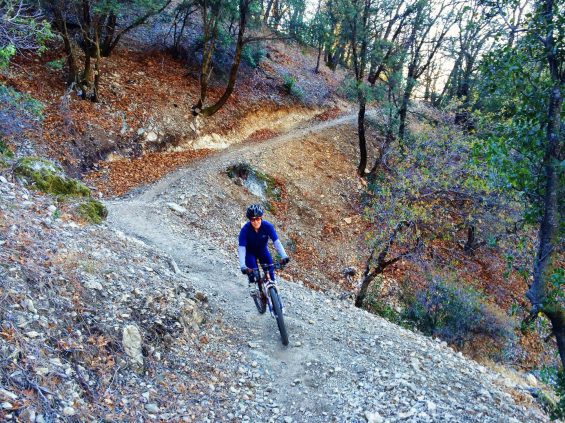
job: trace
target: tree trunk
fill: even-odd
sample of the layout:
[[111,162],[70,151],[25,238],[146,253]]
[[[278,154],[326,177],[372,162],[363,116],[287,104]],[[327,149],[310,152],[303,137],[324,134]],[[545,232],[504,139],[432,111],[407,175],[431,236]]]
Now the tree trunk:
[[267,25],[273,3],[274,0],[268,0],[267,6],[264,17],[263,22],[264,25]]
[[239,4],[240,14],[238,36],[235,53],[230,72],[228,83],[223,94],[217,102],[209,107],[205,107],[200,113],[204,116],[210,116],[214,114],[226,103],[234,89],[237,78],[238,69],[240,64],[241,54],[244,44],[244,34],[246,29],[250,0],[240,0]]
[[549,67],[549,72],[554,85],[551,91],[548,108],[546,139],[546,145],[543,166],[545,174],[545,181],[543,205],[543,217],[540,224],[538,239],[539,243],[533,270],[533,281],[526,294],[532,305],[532,313],[542,312],[551,320],[554,335],[556,336],[562,367],[565,367],[565,349],[564,332],[565,312],[559,301],[551,296],[556,295],[562,295],[562,293],[552,293],[549,289],[557,249],[559,245],[560,213],[558,199],[558,193],[561,189],[559,183],[562,177],[561,163],[564,159],[563,148],[563,139],[560,133],[561,127],[560,115],[562,104],[561,87],[565,80],[565,76],[560,69],[560,65],[553,39],[553,0],[541,0],[538,4],[543,22],[542,28],[549,29],[543,42]]
[[322,45],[321,43],[318,49],[318,53],[316,65],[315,69],[315,73],[317,74],[319,73],[319,69],[321,57],[322,51]]
[[473,252],[471,251],[475,248],[476,242],[476,229],[474,225],[469,225],[467,229],[467,240],[464,246],[464,251],[468,253]]
[[207,95],[208,82],[212,71],[211,66],[212,58],[218,33],[218,28],[220,9],[212,8],[210,12],[210,16],[207,16],[208,12],[205,4],[201,11],[202,15],[203,23],[204,40],[203,45],[203,56],[201,65],[199,82],[200,84],[200,96],[197,104],[192,106],[192,113],[195,117],[200,114],[204,105]]
[[561,367],[565,369],[565,312],[561,309],[562,310],[548,311],[544,312],[548,317],[551,322],[552,326],[552,331],[556,339],[559,354],[561,362]]
[[391,127],[389,124],[385,138],[385,140],[381,147],[379,151],[379,155],[370,171],[368,175],[367,175],[369,180],[375,180],[377,171],[380,168],[385,164],[385,158],[389,148],[394,140],[394,135]]
[[379,254],[376,260],[376,266],[372,272],[371,269],[376,251],[374,247],[367,261],[363,280],[355,302],[356,307],[362,307],[370,284],[374,280],[376,276],[382,273],[389,266],[395,263],[413,251],[417,249],[420,244],[420,240],[416,238],[416,243],[412,249],[398,255],[392,259],[386,261],[386,258],[398,235],[404,228],[409,228],[414,227],[413,223],[408,221],[401,221],[394,228],[386,244]]
[[95,54],[94,75],[93,92],[91,100],[94,102],[98,102],[99,98],[99,91],[101,72],[100,68],[101,56],[101,50],[99,44],[99,36],[100,35],[96,34],[95,43],[94,42]]
[[101,52],[101,56],[105,57],[109,57],[113,48],[112,43],[114,37],[116,26],[117,17],[112,11],[108,16],[106,25],[105,26],[105,34],[100,48]]
[[363,92],[359,89],[358,94],[359,107],[358,118],[358,132],[359,144],[360,158],[359,165],[357,170],[357,174],[361,177],[365,176],[366,172],[367,160],[367,151],[365,131],[365,118],[366,98]]
[[79,82],[79,67],[78,62],[71,39],[70,35],[69,35],[66,23],[60,11],[58,10],[54,10],[55,20],[57,26],[60,32],[63,39],[64,44],[64,48],[66,55],[66,60],[68,69],[67,80],[67,85],[70,86]]
[[411,73],[409,72],[405,89],[403,94],[401,106],[399,112],[399,127],[398,136],[400,141],[403,142],[406,134],[406,124],[407,114],[409,103],[410,97],[415,84],[415,82],[411,75]]
[[384,269],[379,264],[376,269],[372,272],[366,271],[363,278],[360,289],[356,297],[355,302],[355,307],[361,308],[365,300],[367,294],[368,288],[373,280],[380,274],[382,274]]

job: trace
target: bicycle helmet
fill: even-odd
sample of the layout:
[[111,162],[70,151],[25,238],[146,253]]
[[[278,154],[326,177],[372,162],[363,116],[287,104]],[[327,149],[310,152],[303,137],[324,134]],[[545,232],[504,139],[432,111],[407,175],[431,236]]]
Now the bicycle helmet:
[[262,207],[258,204],[252,204],[247,208],[246,215],[248,219],[250,219],[254,217],[262,217],[264,212],[263,211]]

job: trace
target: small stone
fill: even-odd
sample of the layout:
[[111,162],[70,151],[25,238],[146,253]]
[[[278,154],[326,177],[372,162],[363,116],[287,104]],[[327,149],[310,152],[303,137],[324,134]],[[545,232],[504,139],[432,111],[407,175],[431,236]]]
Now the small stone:
[[491,396],[490,392],[485,389],[481,389],[479,393],[480,395],[481,396],[489,398],[491,398]]
[[7,179],[3,176],[0,176],[0,182],[4,184],[7,184],[8,183]]
[[203,292],[199,291],[195,293],[194,298],[199,301],[204,303],[208,302],[208,297]]
[[17,395],[11,392],[4,389],[0,389],[0,394],[12,400],[16,400],[18,397]]
[[437,407],[435,403],[431,401],[426,401],[427,408],[429,412],[433,412],[435,411]]
[[72,416],[76,414],[76,410],[72,407],[68,406],[63,409],[63,414],[67,416]]
[[380,423],[384,421],[382,417],[379,413],[375,412],[371,413],[372,412],[367,412],[366,411],[365,416],[367,420],[367,423]]
[[28,311],[34,314],[38,313],[34,306],[33,301],[30,299],[25,299],[24,302],[23,302]]
[[89,279],[85,281],[84,286],[89,289],[101,291],[103,290],[103,286],[102,285],[99,281]]
[[153,403],[149,403],[145,405],[146,410],[151,413],[157,413],[161,410],[160,409],[157,404]]
[[36,338],[40,336],[40,334],[38,332],[34,331],[30,331],[31,332],[27,332],[25,335],[30,338]]
[[9,402],[4,402],[0,404],[0,406],[2,409],[9,410],[13,409],[13,405]]
[[284,422],[287,423],[292,423],[293,421],[293,419],[291,417],[287,416],[284,417]]
[[19,418],[21,422],[30,423],[35,423],[36,421],[36,413],[34,409],[30,408],[26,408],[20,413]]
[[184,214],[187,213],[187,209],[175,203],[174,203],[170,202],[172,203],[167,203],[167,206],[172,210],[180,214]]
[[343,219],[345,223],[350,224],[352,223],[352,219],[348,217],[347,217]]
[[531,373],[526,375],[526,379],[528,383],[531,387],[536,387],[538,384],[537,378]]
[[156,141],[158,138],[158,134],[152,131],[146,134],[146,139],[151,142]]

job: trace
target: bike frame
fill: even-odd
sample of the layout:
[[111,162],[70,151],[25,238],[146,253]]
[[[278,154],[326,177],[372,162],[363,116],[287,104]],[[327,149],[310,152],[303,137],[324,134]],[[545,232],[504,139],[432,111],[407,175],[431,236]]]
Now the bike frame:
[[[276,317],[273,312],[273,308],[270,293],[270,288],[273,287],[278,294],[278,288],[275,282],[271,280],[268,270],[271,266],[276,270],[281,268],[281,265],[277,263],[272,264],[259,264],[260,267],[253,269],[255,275],[257,279],[258,288],[263,294],[267,300],[269,311],[272,317]],[[260,268],[264,269],[263,270],[263,274],[261,274]]]

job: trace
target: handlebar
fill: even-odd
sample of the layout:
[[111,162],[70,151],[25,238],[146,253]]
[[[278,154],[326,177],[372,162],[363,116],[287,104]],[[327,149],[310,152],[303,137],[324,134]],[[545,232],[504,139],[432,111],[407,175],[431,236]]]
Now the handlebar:
[[[278,262],[276,263],[269,264],[265,263],[260,263],[258,264],[262,267],[261,268],[268,268],[272,267],[276,270],[284,269],[285,265],[280,262]],[[259,268],[253,268],[253,270],[258,270]]]

